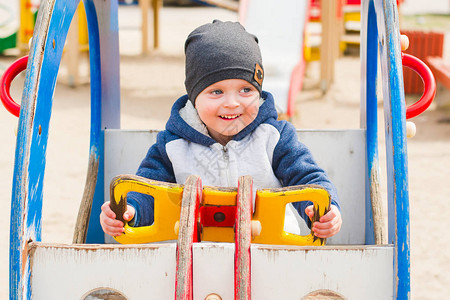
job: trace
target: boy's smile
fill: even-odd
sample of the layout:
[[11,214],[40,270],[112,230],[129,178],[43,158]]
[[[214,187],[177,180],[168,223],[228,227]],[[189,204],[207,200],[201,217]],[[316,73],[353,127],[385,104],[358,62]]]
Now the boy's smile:
[[241,116],[241,114],[237,114],[235,115],[221,115],[220,117],[227,120],[232,120]]
[[217,82],[209,86],[200,93],[195,100],[195,106],[202,121],[206,126],[211,137],[223,145],[224,145],[235,135],[241,131],[255,119],[258,113],[259,107],[259,100],[260,96],[258,91],[253,85],[246,81],[241,79],[229,79]]

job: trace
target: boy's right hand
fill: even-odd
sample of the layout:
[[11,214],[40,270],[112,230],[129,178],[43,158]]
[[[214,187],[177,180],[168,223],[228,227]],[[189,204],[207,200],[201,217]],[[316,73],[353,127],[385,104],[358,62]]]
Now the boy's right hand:
[[[102,228],[105,233],[112,236],[119,236],[125,231],[123,222],[116,219],[116,215],[110,207],[110,201],[104,203],[101,207],[100,222]],[[135,212],[135,208],[127,204],[127,210],[123,216],[124,220],[129,221],[134,218]]]
[[[342,224],[342,217],[338,207],[332,204],[329,211],[321,217],[319,221],[313,223],[311,228],[315,236],[322,238],[328,238],[336,234],[340,231]],[[306,207],[305,212],[312,221],[314,213],[313,205],[309,205],[311,206]]]

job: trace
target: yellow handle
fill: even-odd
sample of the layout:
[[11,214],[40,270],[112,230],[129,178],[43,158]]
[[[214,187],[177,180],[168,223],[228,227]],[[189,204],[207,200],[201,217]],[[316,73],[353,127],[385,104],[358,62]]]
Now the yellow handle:
[[[154,196],[154,222],[151,226],[139,227],[132,227],[125,223],[125,234],[114,238],[120,243],[129,244],[148,243],[169,240],[176,240],[178,236],[174,229],[180,218],[183,185],[174,184],[156,181],[132,175],[122,175],[113,179],[111,183],[111,207],[121,207],[126,210],[126,194],[131,191]],[[325,245],[325,239],[317,238],[312,234],[301,236],[284,231],[284,224],[286,205],[293,202],[310,201],[314,204],[315,220],[317,220],[329,210],[330,202],[330,197],[327,191],[317,185],[305,185],[273,189],[265,189],[256,191],[255,212],[251,220],[260,222],[262,228],[260,234],[253,239],[251,243],[287,245]],[[236,188],[225,188],[203,187],[203,205],[222,205],[236,206]],[[202,241],[234,242],[234,230],[230,227],[203,227],[202,234]],[[123,215],[123,210],[115,211],[117,216]]]
[[[182,185],[156,181],[133,175],[121,175],[116,177],[112,180],[110,188],[111,196],[111,207],[121,207],[126,208],[126,194],[131,191],[149,195],[154,198],[154,222],[151,226],[137,227],[131,227],[125,221],[125,232],[120,236],[114,237],[116,241],[122,244],[135,244],[155,242],[169,240],[176,240],[178,237],[174,231],[175,223],[180,219],[181,202],[183,189]],[[123,210],[115,212],[117,216],[123,215]]]
[[328,212],[330,204],[330,197],[327,191],[318,186],[312,185],[305,185],[301,186],[294,186],[276,189],[268,189],[258,190],[256,194],[255,214],[252,220],[259,220],[262,228],[260,235],[254,238],[253,243],[287,245],[324,245],[326,240],[314,236],[312,232],[308,235],[302,236],[290,233],[284,231],[284,222],[286,206],[288,203],[304,201],[309,201],[313,202],[315,216],[313,222]]
[[[285,211],[287,203],[303,201],[309,201],[313,202],[315,214],[314,220],[317,220],[329,210],[330,202],[330,197],[327,191],[321,187],[316,185],[303,185],[281,188],[257,190],[255,204],[255,212],[252,218],[253,221],[259,221],[261,225],[261,233],[253,239],[251,243],[286,245],[325,245],[325,239],[318,238],[311,234],[304,236],[289,233],[284,231]],[[203,205],[225,205],[236,206],[236,196],[237,192],[236,188],[222,189],[204,186],[203,191]],[[227,242],[234,243],[234,229],[227,227],[204,227],[202,231],[202,241]]]

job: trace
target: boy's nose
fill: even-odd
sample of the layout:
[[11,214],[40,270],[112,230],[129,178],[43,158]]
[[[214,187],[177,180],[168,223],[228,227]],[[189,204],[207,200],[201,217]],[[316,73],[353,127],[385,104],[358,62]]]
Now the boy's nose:
[[225,98],[224,105],[225,107],[234,108],[239,106],[240,104],[239,100],[237,99],[236,95],[230,94],[228,96],[227,94]]

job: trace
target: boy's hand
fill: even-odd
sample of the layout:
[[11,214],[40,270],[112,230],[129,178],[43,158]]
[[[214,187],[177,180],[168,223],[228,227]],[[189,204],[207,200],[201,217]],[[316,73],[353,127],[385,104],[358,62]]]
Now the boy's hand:
[[[339,232],[341,228],[342,222],[341,214],[339,210],[335,205],[331,205],[330,211],[320,218],[319,222],[315,222],[312,224],[312,228],[314,235],[320,238],[328,238],[334,235]],[[305,212],[311,220],[314,215],[313,205],[309,205],[311,206],[306,207]]]
[[[111,210],[109,201],[103,204],[101,208],[102,211],[100,215],[100,223],[103,230],[106,234],[113,236],[119,236],[125,231],[123,222],[115,219],[116,217],[115,213]],[[135,209],[131,206],[127,204],[127,210],[123,216],[126,221],[130,221],[134,217],[135,213]]]

